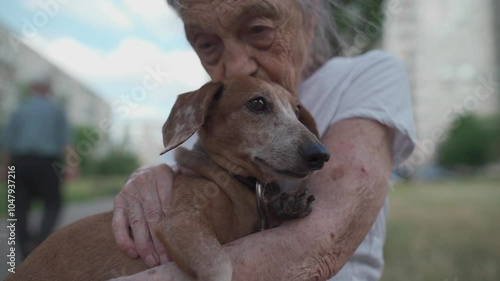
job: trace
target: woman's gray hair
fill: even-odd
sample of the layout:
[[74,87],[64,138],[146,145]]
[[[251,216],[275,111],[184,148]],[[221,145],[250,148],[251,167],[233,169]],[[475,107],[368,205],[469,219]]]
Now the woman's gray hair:
[[[304,19],[309,20],[314,19],[316,20],[314,37],[312,45],[310,49],[309,64],[306,66],[308,74],[313,72],[329,59],[334,56],[343,54],[344,47],[336,28],[335,20],[331,12],[332,8],[332,5],[335,5],[335,0],[297,0],[302,8]],[[182,0],[167,0],[168,5],[173,8],[179,15],[182,9]]]
[[335,20],[332,14],[332,6],[336,5],[334,0],[297,0],[301,5],[303,14],[305,19],[315,19],[316,21],[313,41],[310,50],[310,60],[309,71],[313,72],[329,59],[335,56],[342,55],[344,52],[344,45],[338,33]]

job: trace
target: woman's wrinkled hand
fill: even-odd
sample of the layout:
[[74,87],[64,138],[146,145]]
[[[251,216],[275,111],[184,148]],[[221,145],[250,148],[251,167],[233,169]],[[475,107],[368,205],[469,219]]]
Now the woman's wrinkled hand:
[[172,169],[168,166],[164,164],[140,169],[132,174],[119,194],[115,197],[113,214],[112,227],[113,233],[119,249],[132,258],[136,258],[140,256],[145,263],[150,267],[168,263],[170,260],[164,247],[155,235],[155,227],[166,214],[170,198],[174,176]]

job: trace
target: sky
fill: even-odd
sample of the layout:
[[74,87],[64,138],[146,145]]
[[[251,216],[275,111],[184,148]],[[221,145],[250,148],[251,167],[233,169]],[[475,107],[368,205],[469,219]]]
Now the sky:
[[[133,103],[130,118],[137,120],[165,120],[176,96],[181,93],[197,89],[209,79],[202,67],[196,55],[185,39],[181,20],[168,6],[164,0],[8,0],[3,2],[0,11],[0,23],[53,63],[86,85],[110,104],[111,108],[119,101],[125,99]],[[149,87],[145,95],[134,99],[134,90],[143,85],[143,80],[148,76],[153,76],[155,87]]]

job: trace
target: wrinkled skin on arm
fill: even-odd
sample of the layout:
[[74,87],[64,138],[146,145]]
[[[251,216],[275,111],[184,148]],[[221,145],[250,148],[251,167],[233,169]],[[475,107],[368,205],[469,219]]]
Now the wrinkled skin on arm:
[[[279,227],[254,234],[225,245],[224,248],[232,259],[234,272],[232,280],[326,280],[336,274],[352,255],[372,226],[382,206],[388,190],[389,175],[392,168],[392,150],[393,130],[373,121],[357,118],[339,122],[331,127],[321,140],[330,150],[332,157],[322,170],[312,175],[304,184],[316,197],[314,211],[306,218],[286,222]],[[172,262],[120,280],[190,280]]]

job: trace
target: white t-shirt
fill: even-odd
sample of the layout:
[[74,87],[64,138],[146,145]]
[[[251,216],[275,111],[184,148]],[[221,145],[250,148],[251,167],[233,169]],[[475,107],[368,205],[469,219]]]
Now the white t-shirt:
[[[306,80],[302,82],[299,88],[299,97],[303,104],[311,113],[316,121],[320,135],[324,135],[330,125],[345,119],[360,117],[374,120],[394,129],[396,133],[392,150],[395,168],[409,157],[415,146],[415,134],[408,76],[405,68],[401,62],[390,54],[382,51],[372,51],[363,55],[349,58],[337,57],[330,60]],[[340,281],[372,281],[379,280],[381,276],[384,262],[383,257],[383,247],[385,239],[386,220],[388,205],[387,199],[383,207],[370,231],[349,261],[335,277],[329,280]]]

